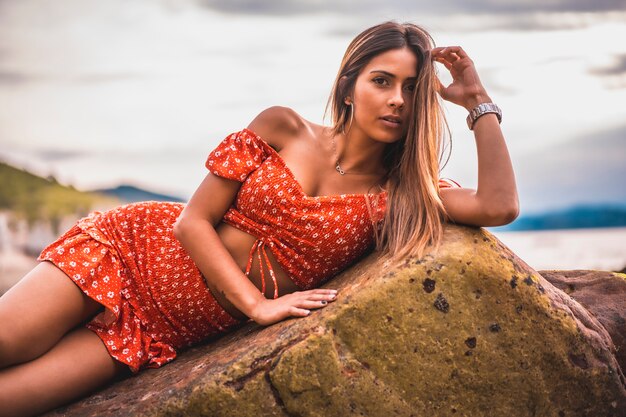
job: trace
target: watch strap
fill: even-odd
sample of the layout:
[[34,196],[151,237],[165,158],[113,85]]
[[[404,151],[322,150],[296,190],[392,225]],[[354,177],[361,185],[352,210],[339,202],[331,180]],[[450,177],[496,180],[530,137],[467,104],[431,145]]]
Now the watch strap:
[[478,118],[485,114],[492,113],[496,114],[499,123],[501,123],[502,117],[502,112],[500,108],[496,104],[492,103],[481,103],[472,109],[466,119],[469,129],[473,131],[474,124]]

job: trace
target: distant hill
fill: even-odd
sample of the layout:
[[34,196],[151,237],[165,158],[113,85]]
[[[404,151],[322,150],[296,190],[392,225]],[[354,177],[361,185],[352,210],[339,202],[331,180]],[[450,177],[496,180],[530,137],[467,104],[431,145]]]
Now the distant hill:
[[520,216],[517,220],[510,224],[505,226],[493,228],[495,230],[506,231],[540,230],[563,229],[597,228],[604,227],[622,227],[626,226],[626,202],[623,206],[610,204],[604,205],[593,205],[577,206],[561,210],[532,215]]
[[128,185],[122,185],[111,189],[105,189],[93,190],[93,192],[110,196],[115,197],[124,202],[129,203],[143,201],[162,201],[181,202],[185,202],[185,200],[178,197],[155,193],[132,186]]
[[162,201],[185,202],[182,198],[155,193],[128,185],[122,185],[116,188],[90,191],[79,191],[72,187],[61,184],[53,177],[44,178],[0,161],[0,211],[8,211],[12,213],[19,219],[24,219],[31,225],[38,221],[49,222],[54,233],[58,233],[60,221],[67,216],[78,218],[88,214],[91,210],[117,206],[124,203],[155,200]]
[[25,219],[30,225],[38,221],[50,222],[54,231],[57,231],[59,222],[66,216],[80,216],[85,215],[96,206],[110,206],[120,203],[117,199],[99,194],[79,191],[70,186],[61,185],[54,177],[42,178],[25,170],[19,169],[8,164],[0,162],[0,210],[11,211],[17,218]]

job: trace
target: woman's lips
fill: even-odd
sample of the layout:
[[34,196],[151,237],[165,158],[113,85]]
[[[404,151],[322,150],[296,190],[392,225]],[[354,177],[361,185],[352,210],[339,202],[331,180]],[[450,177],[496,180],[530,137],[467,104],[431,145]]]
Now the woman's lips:
[[381,118],[379,119],[383,124],[384,125],[391,128],[398,128],[401,126],[401,122],[397,121],[393,121],[385,118]]

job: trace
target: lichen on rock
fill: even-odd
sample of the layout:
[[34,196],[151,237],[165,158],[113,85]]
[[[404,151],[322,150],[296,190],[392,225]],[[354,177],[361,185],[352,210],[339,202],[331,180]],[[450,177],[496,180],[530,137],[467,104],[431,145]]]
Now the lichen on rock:
[[388,416],[455,415],[482,416],[621,416],[626,408],[626,385],[610,334],[587,309],[541,276],[484,229],[447,225],[441,247],[420,259],[407,258],[398,265],[386,264],[374,253],[325,285],[339,290],[338,300],[308,317],[288,320],[265,328],[251,323],[224,337],[183,353],[172,363],[121,381],[84,400],[58,411],[63,415],[228,416],[268,415],[281,416],[383,415]]

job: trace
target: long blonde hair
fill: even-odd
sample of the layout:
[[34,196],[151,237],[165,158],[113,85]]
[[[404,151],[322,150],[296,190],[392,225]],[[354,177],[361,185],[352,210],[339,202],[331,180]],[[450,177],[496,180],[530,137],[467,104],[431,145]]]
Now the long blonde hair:
[[406,137],[387,146],[384,153],[383,162],[387,172],[382,181],[387,184],[387,205],[382,223],[374,227],[375,249],[393,262],[409,256],[422,258],[428,245],[438,247],[444,230],[442,224],[447,215],[439,194],[439,171],[445,148],[445,133],[449,137],[449,129],[437,91],[436,69],[429,52],[434,46],[433,38],[423,28],[411,23],[399,23],[388,21],[365,30],[354,38],[346,50],[327,105],[331,110],[333,135],[343,132],[351,117],[351,108],[343,100],[353,92],[358,75],[373,57],[389,50],[407,47],[413,51],[418,59],[417,80],[413,97],[413,116],[410,120]]

